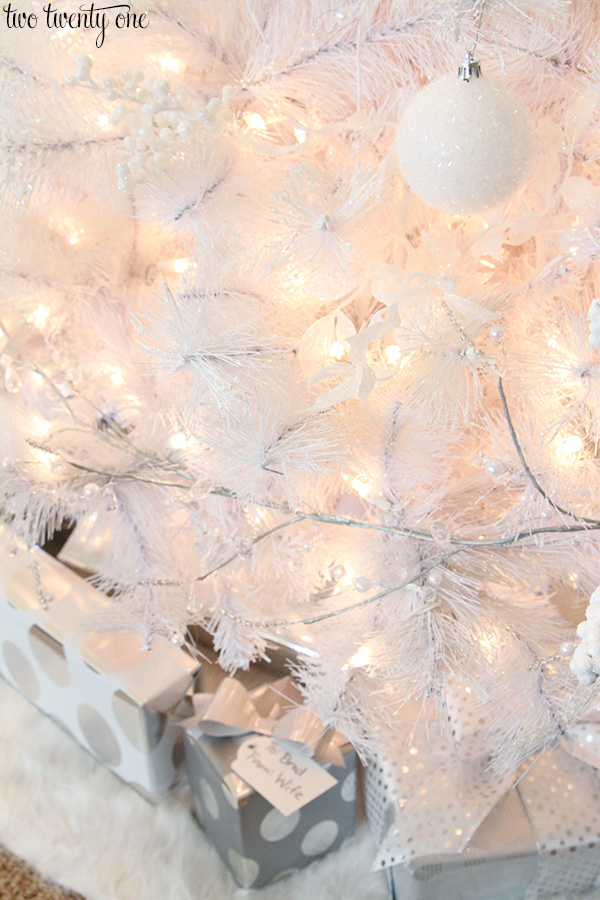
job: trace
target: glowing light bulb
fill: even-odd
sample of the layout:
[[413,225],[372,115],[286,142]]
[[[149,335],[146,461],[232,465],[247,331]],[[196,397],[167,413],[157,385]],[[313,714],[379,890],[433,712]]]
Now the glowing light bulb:
[[111,124],[108,116],[100,113],[97,117],[97,125],[103,130],[110,130]]
[[402,357],[402,352],[399,346],[395,345],[390,345],[384,350],[386,361],[391,365],[396,365]]
[[254,130],[266,130],[266,124],[264,120],[260,114],[256,113],[248,113],[244,115],[244,121],[248,127]]
[[51,427],[51,422],[39,416],[33,416],[32,423],[37,432],[41,435],[47,435]]
[[194,438],[185,434],[184,432],[177,432],[171,436],[169,443],[173,449],[180,450],[186,449],[194,443]]
[[358,650],[342,667],[342,671],[346,671],[349,669],[365,666],[370,662],[372,657],[369,649],[366,645],[362,645]]
[[51,470],[53,464],[57,458],[56,454],[40,449],[42,448],[34,447],[31,450],[33,456],[43,469]]
[[559,461],[564,464],[568,464],[573,461],[574,457],[583,449],[584,444],[583,439],[578,435],[572,433],[567,435],[559,435],[556,440],[554,446],[556,455]]
[[329,354],[330,358],[334,359],[339,360],[343,359],[346,354],[345,344],[340,341],[336,340],[332,342]]
[[495,649],[498,642],[497,636],[491,633],[486,635],[482,635],[479,640],[480,646],[490,654],[492,654]]
[[109,371],[109,377],[113,384],[118,385],[122,385],[124,382],[124,378],[122,370],[117,367],[111,367]]
[[347,586],[352,586],[356,578],[356,571],[351,568],[346,567],[345,569],[346,573],[342,579],[341,578],[340,584]]
[[50,308],[44,305],[40,305],[35,311],[26,318],[26,322],[29,324],[33,324],[39,328],[46,322],[50,314]]
[[78,244],[80,240],[84,233],[84,228],[78,228],[71,232],[71,233],[68,237],[69,244],[74,245]]
[[183,67],[182,61],[168,52],[157,57],[153,57],[154,60],[158,62],[164,72],[170,72],[174,74],[180,74]]
[[174,260],[172,265],[173,271],[177,274],[183,274],[189,271],[193,268],[195,268],[195,265],[192,259],[188,258],[179,258]]
[[298,143],[303,143],[306,141],[307,133],[304,129],[299,128],[295,127],[294,132],[295,136]]
[[359,475],[352,479],[352,485],[361,498],[367,498],[371,493],[373,489],[366,475]]

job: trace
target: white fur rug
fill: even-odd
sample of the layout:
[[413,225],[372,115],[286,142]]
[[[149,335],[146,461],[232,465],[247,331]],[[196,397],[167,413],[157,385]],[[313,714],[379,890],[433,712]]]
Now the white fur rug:
[[45,877],[82,894],[88,900],[251,900],[386,900],[388,895],[384,875],[369,871],[375,851],[365,824],[340,851],[330,854],[299,873],[257,892],[239,889],[188,813],[186,792],[156,807],[151,805],[97,763],[68,736],[0,678],[0,843],[30,863]]

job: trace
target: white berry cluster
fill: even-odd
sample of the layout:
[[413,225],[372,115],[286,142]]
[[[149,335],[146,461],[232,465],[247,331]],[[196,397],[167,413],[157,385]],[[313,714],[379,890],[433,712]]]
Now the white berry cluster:
[[570,664],[571,671],[576,675],[582,685],[590,685],[594,683],[600,673],[600,586],[591,595],[590,602],[586,611],[586,620],[578,625],[577,634],[581,639],[581,643],[575,648]]
[[79,56],[76,60],[76,72],[64,79],[69,87],[85,86],[97,93],[102,93],[108,101],[115,102],[116,106],[108,118],[109,125],[116,126],[123,122],[128,132],[123,141],[123,146],[129,153],[129,161],[117,163],[118,188],[128,194],[136,184],[145,180],[147,167],[164,165],[168,159],[181,150],[198,131],[217,131],[223,123],[231,121],[235,116],[229,106],[236,89],[231,85],[226,85],[219,96],[212,97],[207,103],[197,98],[192,99],[183,91],[172,92],[169,83],[161,78],[146,78],[141,70],[122,72],[120,79],[110,77],[104,78],[101,85],[94,81],[91,74],[93,62],[89,56]]
[[590,322],[590,329],[589,342],[593,347],[600,348],[600,298],[593,298],[588,314]]

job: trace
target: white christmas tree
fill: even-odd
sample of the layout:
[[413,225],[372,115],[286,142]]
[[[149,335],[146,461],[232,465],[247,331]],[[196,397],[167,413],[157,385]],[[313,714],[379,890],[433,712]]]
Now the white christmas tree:
[[[147,647],[157,633],[189,645],[188,626],[199,623],[211,633],[225,668],[243,667],[263,655],[269,634],[304,648],[297,667],[309,703],[365,750],[373,748],[414,700],[417,715],[445,722],[465,691],[474,699],[497,764],[511,767],[565,729],[589,703],[600,662],[599,605],[591,604],[574,658],[575,629],[600,578],[599,512],[600,320],[600,169],[598,163],[598,5],[586,0],[358,0],[337,5],[328,0],[161,0],[109,9],[105,25],[72,2],[59,6],[70,18],[52,19],[52,4],[29,3],[37,23],[0,19],[3,239],[0,248],[2,391],[0,397],[3,517],[32,546],[65,521],[78,522],[97,558],[98,584],[113,595],[114,616],[102,628],[135,627]],[[433,102],[423,86],[447,76]],[[414,97],[418,117],[397,122]],[[452,127],[442,111],[456,101]]]

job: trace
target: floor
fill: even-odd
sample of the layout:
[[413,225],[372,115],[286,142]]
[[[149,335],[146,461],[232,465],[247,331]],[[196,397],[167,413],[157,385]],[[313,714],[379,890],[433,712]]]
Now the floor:
[[33,868],[7,851],[0,848],[0,900],[83,900],[80,895],[65,892],[59,887],[43,880]]

